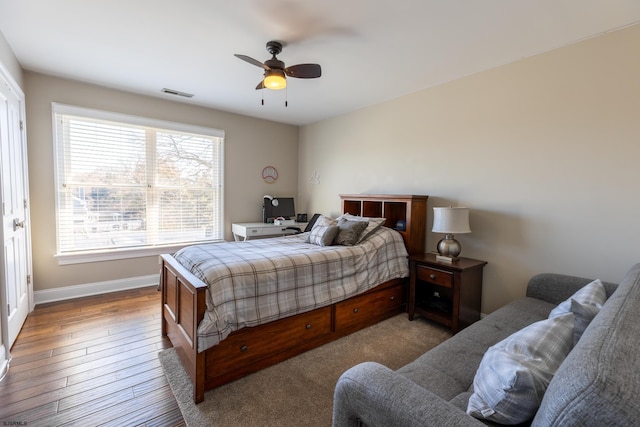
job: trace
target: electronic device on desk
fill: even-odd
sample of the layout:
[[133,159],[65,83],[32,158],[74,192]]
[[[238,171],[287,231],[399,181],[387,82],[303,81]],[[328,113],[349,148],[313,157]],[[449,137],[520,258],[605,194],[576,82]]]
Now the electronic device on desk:
[[285,225],[283,226],[295,225],[297,221],[289,219],[285,219],[284,217],[278,217],[274,219],[274,224],[277,225]]
[[[286,221],[288,220],[292,221],[291,224],[295,224],[295,220],[293,220],[296,216],[294,201],[294,197],[274,197],[266,194],[263,199],[263,222],[268,223],[275,223],[275,220],[281,218]],[[289,225],[287,224],[275,224],[278,225]]]

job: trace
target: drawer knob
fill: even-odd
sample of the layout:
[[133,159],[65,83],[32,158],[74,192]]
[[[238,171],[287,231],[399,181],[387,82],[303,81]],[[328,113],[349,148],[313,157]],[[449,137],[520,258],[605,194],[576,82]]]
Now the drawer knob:
[[395,296],[391,296],[390,299],[391,301],[395,300]]
[[432,280],[436,279],[436,275],[434,274],[430,274],[429,278],[430,276],[430,280],[431,278]]
[[308,324],[304,327],[308,330],[311,329],[312,326],[310,325],[312,324]]
[[359,311],[359,309],[358,308],[354,308],[353,312],[356,313],[360,312]]
[[242,352],[246,352],[248,350],[248,346],[247,345],[243,345],[242,347],[241,345],[240,351]]

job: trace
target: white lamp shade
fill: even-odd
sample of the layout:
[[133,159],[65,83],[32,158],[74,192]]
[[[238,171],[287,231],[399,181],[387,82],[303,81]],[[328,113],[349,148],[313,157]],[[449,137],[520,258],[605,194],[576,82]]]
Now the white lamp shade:
[[464,207],[434,207],[434,219],[432,231],[439,233],[462,234],[471,232],[469,224],[469,209]]

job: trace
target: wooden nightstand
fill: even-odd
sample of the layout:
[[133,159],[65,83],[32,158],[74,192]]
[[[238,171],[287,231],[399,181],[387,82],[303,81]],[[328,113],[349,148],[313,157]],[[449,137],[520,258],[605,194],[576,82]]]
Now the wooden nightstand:
[[451,328],[453,334],[480,319],[483,268],[488,262],[464,258],[451,263],[437,262],[435,254],[427,253],[423,254],[410,255],[409,259],[410,267],[410,283],[408,303],[408,318],[412,321],[416,313],[426,318]]

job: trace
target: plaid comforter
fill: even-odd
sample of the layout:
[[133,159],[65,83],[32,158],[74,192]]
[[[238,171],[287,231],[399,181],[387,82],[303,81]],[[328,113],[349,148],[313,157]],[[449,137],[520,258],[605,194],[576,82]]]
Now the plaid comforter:
[[382,227],[363,242],[354,246],[333,246],[323,247],[304,242],[309,233],[290,236],[241,242],[230,242],[190,246],[179,251],[173,256],[177,261],[208,285],[206,314],[198,329],[198,352],[217,344],[232,332],[244,327],[254,326],[308,311],[340,301],[364,292],[390,279],[407,277],[409,273],[407,255],[403,240],[399,233],[386,227]]

